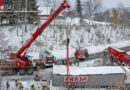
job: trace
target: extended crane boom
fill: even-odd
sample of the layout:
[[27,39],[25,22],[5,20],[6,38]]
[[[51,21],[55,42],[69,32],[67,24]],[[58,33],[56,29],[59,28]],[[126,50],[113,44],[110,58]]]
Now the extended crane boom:
[[[45,31],[45,29],[51,22],[63,9],[68,8],[70,7],[68,3],[65,1],[67,0],[65,0],[58,9],[54,12],[42,26],[38,28],[34,34],[33,34],[31,38],[27,40],[27,41],[19,50],[16,54],[17,58],[18,57],[28,48],[29,48],[32,43],[43,31],[44,29]],[[25,51],[25,54],[22,56],[24,57],[26,53]]]
[[[67,4],[66,0],[64,0],[64,1],[60,6],[47,20],[43,25],[42,23],[42,26],[38,28],[35,32],[31,37],[32,38],[28,39],[26,43],[19,49],[17,53],[12,53],[10,58],[8,59],[12,61],[11,62],[10,66],[5,64],[1,64],[0,62],[0,68],[5,68],[7,69],[8,68],[10,76],[11,75],[15,72],[19,72],[20,75],[24,75],[26,71],[28,75],[32,75],[35,68],[35,66],[33,66],[32,61],[30,58],[30,56],[26,55],[26,52],[28,52],[24,50],[27,50],[29,48],[32,43],[45,29],[52,21],[52,19],[53,21],[55,17],[58,16],[59,13],[66,8],[69,8],[70,7],[68,3]],[[24,53],[24,54],[21,53],[25,52]]]

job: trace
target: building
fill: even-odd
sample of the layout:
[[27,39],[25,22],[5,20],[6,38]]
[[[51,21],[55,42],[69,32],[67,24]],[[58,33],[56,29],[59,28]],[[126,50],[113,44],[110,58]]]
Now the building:
[[[54,12],[51,7],[40,7],[38,8],[39,12],[38,16],[40,17],[40,20],[47,20],[52,13]],[[65,17],[63,15],[59,14],[56,18],[55,21],[55,25],[65,25],[66,21],[65,23]],[[53,20],[51,24],[54,25],[54,21]]]
[[[108,66],[92,67],[84,67],[70,66],[70,70],[69,73],[70,71],[70,76],[68,80],[69,81],[70,81],[72,85],[75,85],[75,87],[80,88],[94,88],[105,87],[109,87],[122,88],[124,85],[125,78],[125,74],[124,70],[121,67],[117,66]],[[67,70],[66,69],[67,67],[63,65],[54,65],[53,68],[53,74],[52,85],[55,86],[61,86],[65,87],[67,85],[66,72]]]
[[39,10],[39,14],[38,14],[41,20],[47,20],[48,18],[52,13],[52,8],[50,7],[39,7],[38,10]]

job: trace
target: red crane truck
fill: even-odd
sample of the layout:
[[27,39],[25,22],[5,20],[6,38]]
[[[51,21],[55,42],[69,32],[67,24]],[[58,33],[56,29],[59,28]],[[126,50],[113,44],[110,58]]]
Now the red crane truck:
[[112,46],[108,47],[108,55],[111,57],[112,61],[113,61],[119,64],[120,65],[124,65],[122,66],[126,65],[124,66],[130,66],[130,55],[129,55],[124,51],[116,47]]
[[[20,75],[24,75],[26,71],[29,75],[33,74],[34,70],[34,66],[33,68],[31,57],[26,55],[26,53],[28,49],[32,43],[40,34],[41,36],[41,34],[45,29],[52,21],[52,19],[53,21],[55,17],[58,16],[59,13],[66,8],[69,8],[70,7],[66,0],[64,0],[64,1],[59,7],[47,20],[43,25],[42,23],[42,26],[37,29],[33,35],[32,35],[30,39],[28,39],[26,43],[17,51],[19,52],[13,53],[10,55],[12,57],[8,59],[12,60],[13,65],[12,63],[11,65],[12,69],[11,71],[13,75],[13,71],[16,71],[17,72],[18,70]],[[0,64],[0,66],[3,65],[7,65],[5,64]],[[11,69],[10,66],[9,69]],[[0,67],[3,68],[5,67]]]
[[84,59],[89,56],[88,51],[87,49],[76,49],[75,54],[76,59]]

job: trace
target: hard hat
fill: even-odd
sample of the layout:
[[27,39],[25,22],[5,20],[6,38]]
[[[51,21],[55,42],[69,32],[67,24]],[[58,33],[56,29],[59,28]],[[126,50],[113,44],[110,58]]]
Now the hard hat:
[[34,85],[34,83],[31,84]]

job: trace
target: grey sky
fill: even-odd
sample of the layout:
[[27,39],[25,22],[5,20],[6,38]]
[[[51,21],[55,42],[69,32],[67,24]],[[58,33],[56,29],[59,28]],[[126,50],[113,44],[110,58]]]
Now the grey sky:
[[103,2],[103,6],[106,6],[104,7],[110,8],[117,7],[119,3],[122,3],[124,6],[129,7],[130,7],[130,0],[102,0]]
[[[130,0],[102,0],[103,6],[107,8],[110,8],[117,7],[119,3],[122,3],[124,6],[129,7],[130,7]],[[38,0],[38,5],[43,6],[43,4],[44,0]],[[71,6],[74,7],[75,3],[76,0],[68,0],[71,2]],[[62,0],[56,0],[59,1],[64,1]],[[85,0],[80,0],[83,1],[87,1]]]

